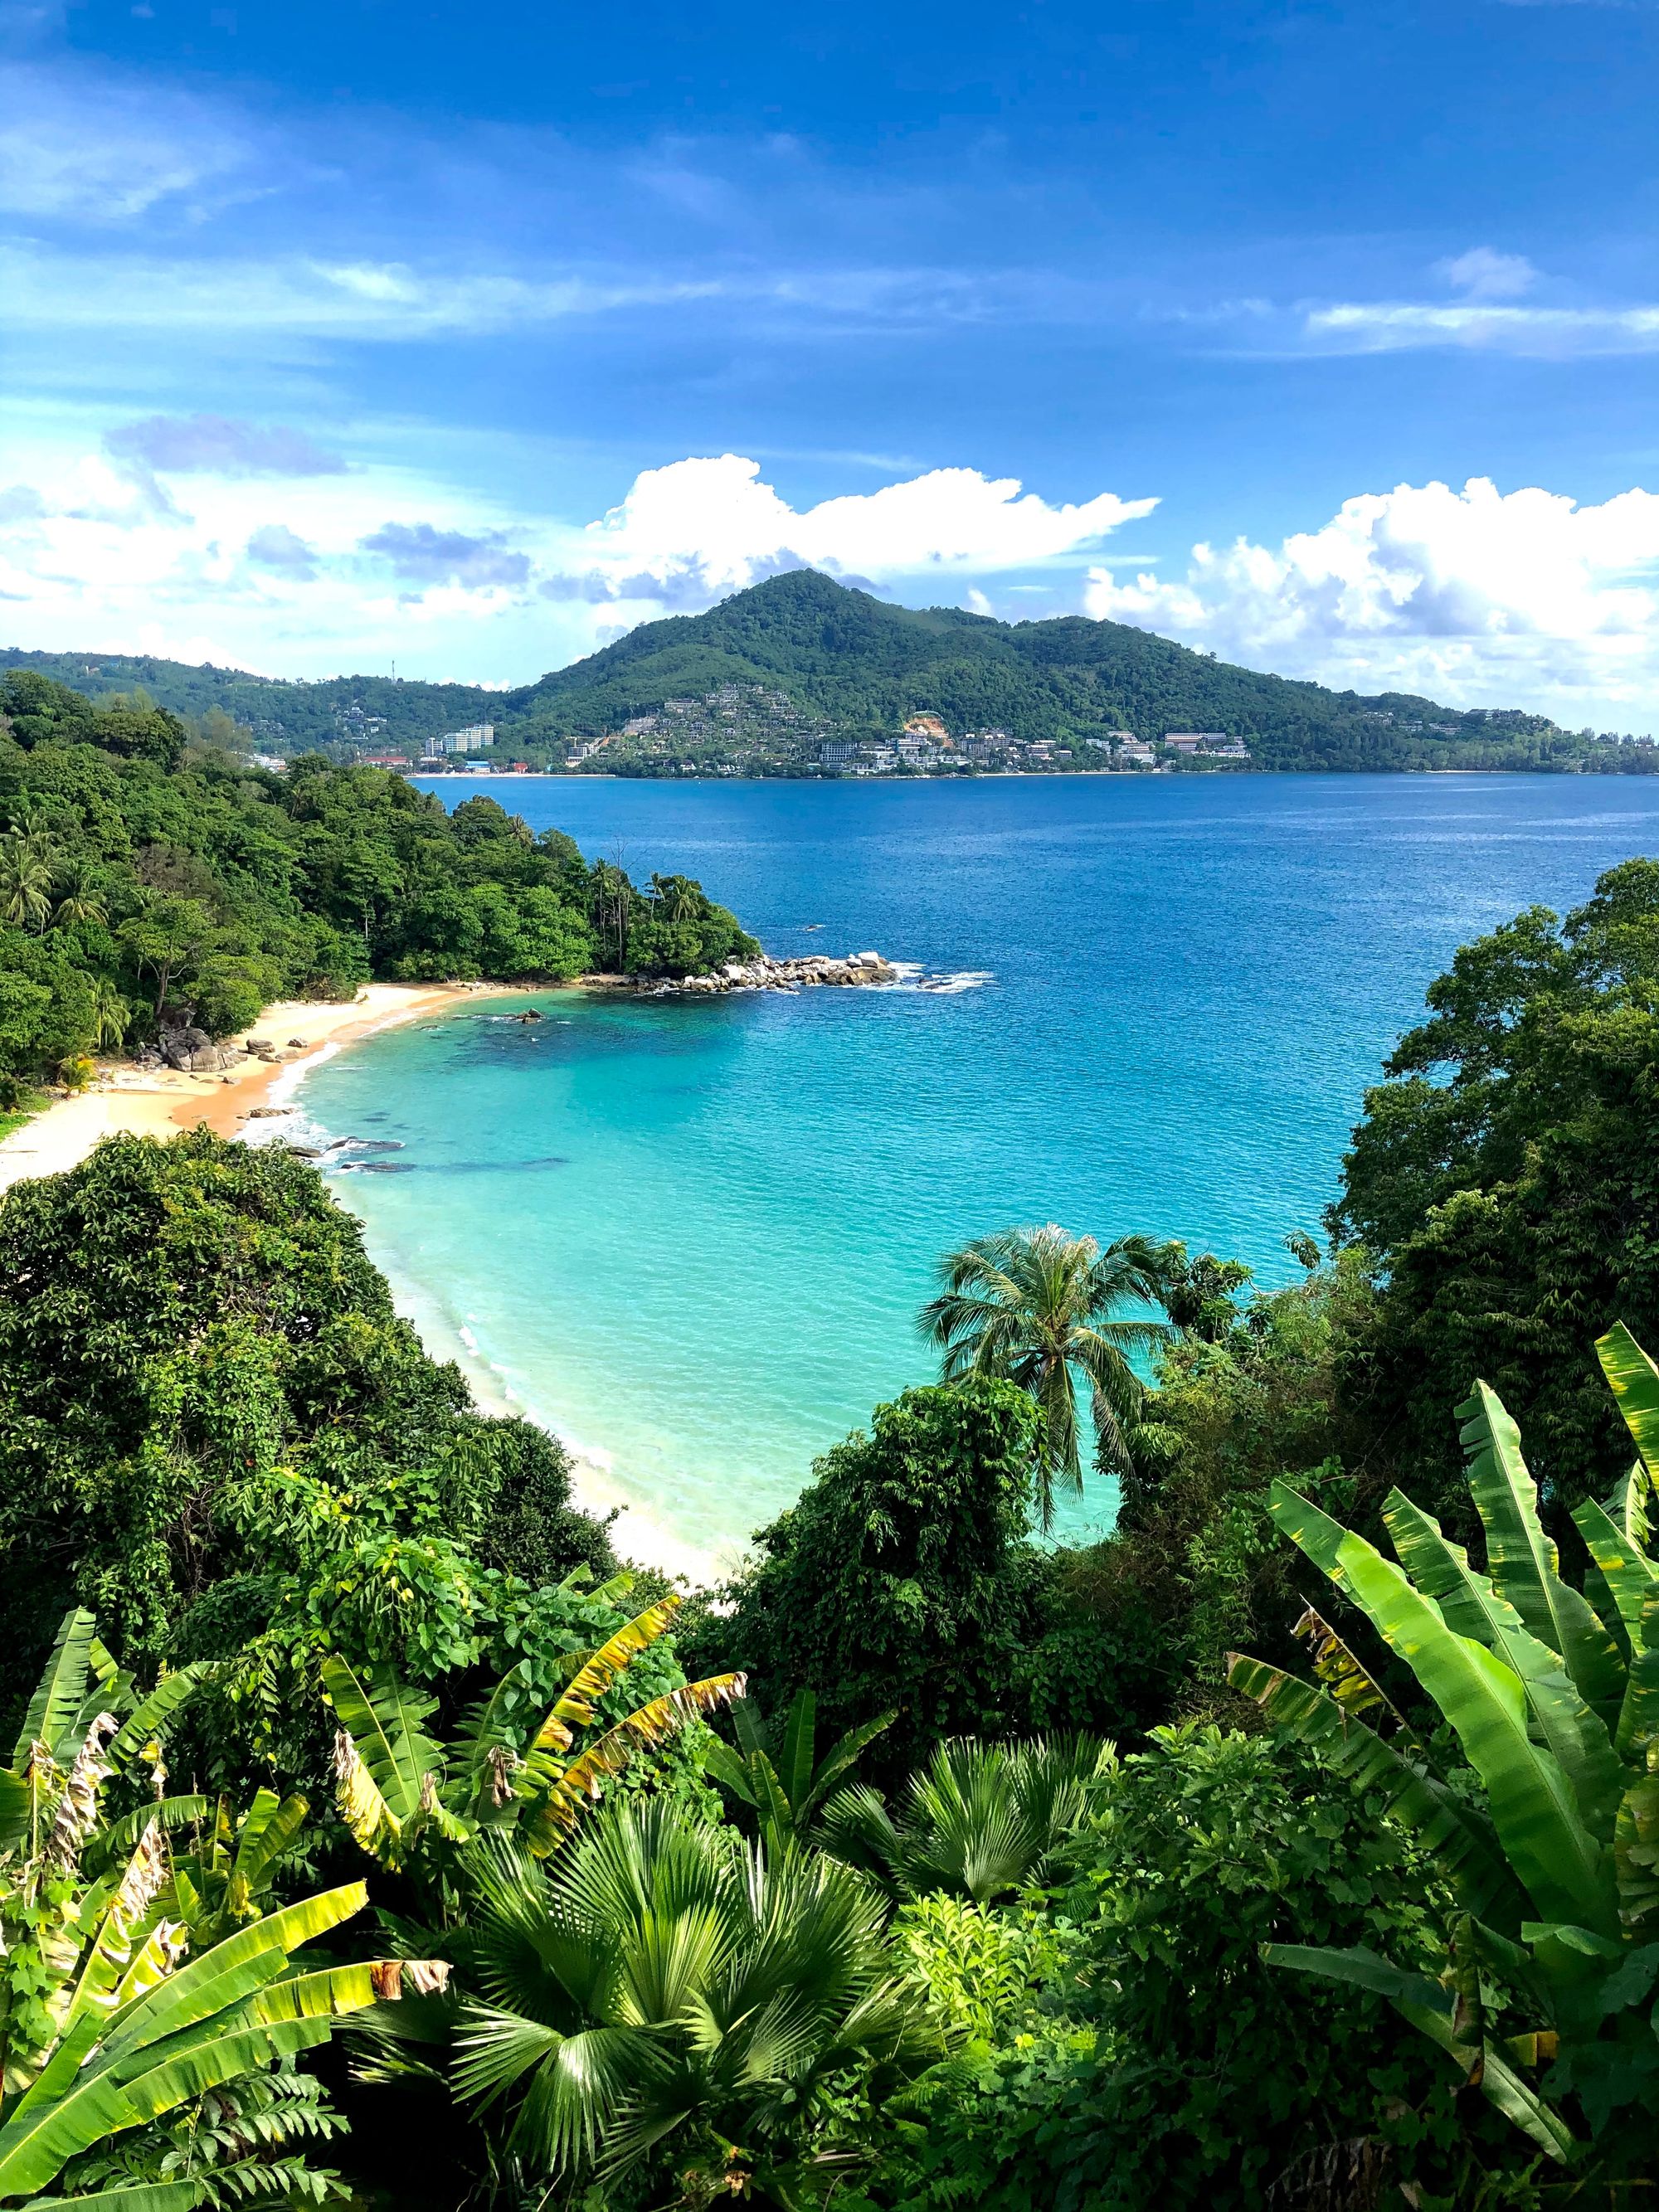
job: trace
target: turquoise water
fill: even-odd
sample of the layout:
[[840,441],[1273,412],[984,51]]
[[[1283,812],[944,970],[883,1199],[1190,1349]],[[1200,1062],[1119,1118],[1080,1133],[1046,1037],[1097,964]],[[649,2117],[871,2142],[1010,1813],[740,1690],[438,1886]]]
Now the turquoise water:
[[[1054,1219],[1105,1238],[1134,1229],[1243,1256],[1268,1283],[1291,1275],[1285,1233],[1317,1230],[1364,1086],[1455,945],[1531,902],[1571,905],[1614,860],[1659,849],[1659,781],[1452,777],[1036,780],[939,783],[653,783],[592,780],[439,782],[451,802],[483,787],[538,827],[554,823],[635,874],[682,867],[734,907],[774,952],[874,949],[962,981],[951,993],[856,990],[636,1005],[569,993],[530,994],[549,1018],[521,1028],[491,1001],[366,1041],[307,1078],[301,1103],[325,1128],[401,1145],[380,1158],[403,1172],[343,1175],[336,1183],[431,1343],[599,1462],[599,1491],[631,1504],[622,1539],[728,1553],[797,1492],[817,1454],[932,1364],[912,1325],[942,1249],[1001,1224]],[[1100,1486],[1073,1526],[1109,1522],[1114,1499]]]

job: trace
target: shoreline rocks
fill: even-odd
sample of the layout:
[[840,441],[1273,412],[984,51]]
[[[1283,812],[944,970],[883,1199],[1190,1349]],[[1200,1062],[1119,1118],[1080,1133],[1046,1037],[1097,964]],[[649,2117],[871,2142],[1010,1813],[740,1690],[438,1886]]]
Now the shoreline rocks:
[[644,982],[638,987],[641,995],[716,995],[739,990],[796,990],[812,988],[891,984],[898,980],[898,969],[878,952],[871,951],[838,958],[817,954],[778,961],[764,954],[748,963],[728,962],[720,971],[702,975]]

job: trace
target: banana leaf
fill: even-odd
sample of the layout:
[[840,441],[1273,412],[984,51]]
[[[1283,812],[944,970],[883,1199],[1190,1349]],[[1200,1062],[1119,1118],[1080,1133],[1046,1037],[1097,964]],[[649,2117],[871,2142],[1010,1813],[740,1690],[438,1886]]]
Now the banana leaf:
[[442,1776],[443,1755],[438,1745],[424,1733],[422,1724],[435,1709],[435,1701],[410,1689],[390,1668],[371,1671],[365,1683],[338,1655],[330,1655],[322,1664],[323,1679],[341,1725],[353,1741],[367,1777],[398,1829],[406,1826],[420,1810],[423,1781],[428,1774]]
[[207,1668],[202,1662],[193,1662],[164,1676],[151,1692],[141,1699],[112,1740],[106,1755],[118,1766],[134,1757],[164,1723],[193,1694]]
[[1597,1341],[1595,1348],[1607,1379],[1650,1477],[1659,1475],[1659,1370],[1622,1322],[1618,1322]]
[[1479,1382],[1474,1393],[1459,1410],[1471,1492],[1486,1532],[1489,1577],[1498,1593],[1516,1609],[1529,1634],[1561,1656],[1581,1696],[1611,1731],[1617,1723],[1626,1684],[1626,1668],[1615,1639],[1581,1594],[1560,1580],[1557,1549],[1541,1528],[1535,1486],[1526,1467],[1516,1425],[1494,1392]]
[[204,2199],[209,2185],[204,2176],[179,2181],[128,2184],[88,2194],[36,2199],[21,2208],[21,2212],[190,2212]]
[[65,1614],[38,1686],[26,1711],[14,1751],[12,1766],[20,1770],[27,1765],[33,1744],[44,1741],[59,1765],[65,1765],[79,1746],[80,1735],[70,1742],[86,1692],[96,1624],[90,1611],[77,1607]]
[[1620,1527],[1606,1507],[1592,1500],[1585,1500],[1572,1509],[1571,1517],[1583,1539],[1589,1556],[1609,1592],[1633,1648],[1640,1645],[1642,1607],[1648,1593],[1659,1586],[1659,1569],[1647,1555],[1643,1543]]
[[127,2184],[88,2194],[36,2199],[21,2208],[21,2212],[191,2212],[206,2196],[209,2184],[204,2176],[178,2181]]
[[[1618,1923],[1609,1852],[1583,1824],[1571,1786],[1553,1754],[1530,1741],[1525,1689],[1518,1675],[1484,1646],[1449,1629],[1438,1607],[1361,1537],[1345,1533],[1335,1559],[1338,1578],[1452,1726],[1469,1761],[1486,1787],[1493,1822],[1506,1855],[1542,1918],[1577,1922],[1610,1932]],[[1315,1510],[1282,1483],[1273,1484],[1269,1502],[1274,1519],[1297,1538]]]
[[672,1595],[652,1606],[620,1629],[594,1652],[573,1678],[536,1739],[536,1748],[545,1748],[543,1739],[552,1723],[572,1731],[592,1724],[594,1705],[623,1668],[666,1631],[683,1601]]
[[1571,1783],[1584,1822],[1601,1841],[1611,1841],[1617,1809],[1628,1778],[1603,1721],[1580,1698],[1557,1652],[1534,1638],[1490,1580],[1472,1570],[1463,1549],[1447,1541],[1436,1522],[1396,1490],[1384,1505],[1384,1520],[1399,1555],[1415,1584],[1437,1602],[1449,1626],[1455,1615],[1446,1601],[1450,1594],[1458,1620],[1473,1620],[1475,1638],[1509,1665],[1522,1680],[1540,1733]]
[[1322,1691],[1253,1658],[1231,1655],[1228,1679],[1232,1686],[1257,1701],[1273,1724],[1317,1750],[1334,1768],[1365,1787],[1382,1791],[1390,1814],[1418,1835],[1467,1910],[1517,1930],[1529,1909],[1526,1894],[1514,1877],[1490,1826],[1479,1814],[1456,1799],[1429,1769],[1408,1759],[1360,1719],[1346,1712]]
[[1370,1951],[1271,1944],[1263,1947],[1262,1957],[1267,1963],[1348,1984],[1385,1997],[1404,2018],[1440,2046],[1469,2080],[1477,2076],[1484,2094],[1550,2158],[1561,2166],[1575,2163],[1582,2148],[1559,2114],[1517,2073],[1490,2043],[1471,2045],[1459,2034],[1454,2019],[1452,1994],[1443,1985],[1402,1970]]

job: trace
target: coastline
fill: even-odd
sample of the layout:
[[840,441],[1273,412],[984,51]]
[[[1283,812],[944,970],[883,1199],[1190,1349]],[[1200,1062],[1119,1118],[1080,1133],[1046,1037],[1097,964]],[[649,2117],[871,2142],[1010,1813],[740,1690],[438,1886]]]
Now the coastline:
[[275,1063],[252,1058],[213,1075],[138,1068],[127,1062],[104,1063],[93,1086],[80,1095],[58,1099],[0,1142],[0,1193],[26,1179],[67,1171],[81,1164],[104,1136],[128,1133],[165,1139],[204,1122],[219,1136],[239,1136],[255,1107],[264,1104],[279,1079],[291,1084],[338,1047],[473,994],[465,985],[374,983],[362,988],[354,1000],[278,1002],[265,1008],[249,1034],[270,1034],[290,1047],[292,1057]]

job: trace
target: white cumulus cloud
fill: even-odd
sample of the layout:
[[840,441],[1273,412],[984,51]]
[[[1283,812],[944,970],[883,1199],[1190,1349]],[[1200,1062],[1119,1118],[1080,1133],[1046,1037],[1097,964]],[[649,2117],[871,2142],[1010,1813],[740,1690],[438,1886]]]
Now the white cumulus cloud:
[[757,461],[730,453],[684,460],[641,473],[622,503],[562,549],[563,573],[583,572],[617,597],[649,598],[657,586],[678,600],[699,594],[707,601],[783,568],[807,565],[842,575],[894,580],[933,573],[996,573],[1034,566],[1091,547],[1123,523],[1151,514],[1157,500],[1125,501],[1109,493],[1077,505],[1051,505],[1012,478],[990,478],[970,468],[942,468],[868,493],[839,496],[798,511],[763,480]]
[[1194,546],[1185,579],[1164,582],[1148,572],[1121,582],[1103,568],[1091,570],[1085,599],[1090,613],[1152,629],[1240,662],[1365,690],[1409,689],[1457,703],[1530,706],[1576,725],[1587,720],[1647,729],[1659,716],[1659,496],[1635,489],[1592,506],[1534,487],[1504,494],[1487,478],[1474,478],[1460,491],[1438,482],[1351,498],[1322,528],[1287,537],[1276,550],[1242,538],[1229,547]]

